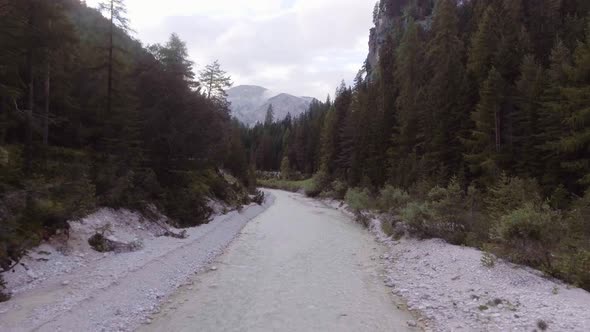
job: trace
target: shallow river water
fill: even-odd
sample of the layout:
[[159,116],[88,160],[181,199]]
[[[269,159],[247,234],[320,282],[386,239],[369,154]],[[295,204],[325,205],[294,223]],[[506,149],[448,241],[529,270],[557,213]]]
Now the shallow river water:
[[383,250],[368,232],[342,213],[301,195],[277,191],[266,191],[277,197],[274,205],[247,225],[239,236],[218,260],[210,271],[196,275],[192,285],[180,289],[150,324],[143,326],[141,330],[150,331],[414,331],[406,323],[413,318],[409,312],[399,309],[395,298],[384,284],[378,257]]

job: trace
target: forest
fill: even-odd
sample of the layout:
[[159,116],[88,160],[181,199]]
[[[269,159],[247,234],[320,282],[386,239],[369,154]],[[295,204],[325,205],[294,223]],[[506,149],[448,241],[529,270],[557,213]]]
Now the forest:
[[174,33],[165,44],[143,45],[131,36],[124,0],[105,1],[98,11],[77,0],[0,0],[0,271],[9,271],[26,251],[57,232],[69,230],[67,220],[79,218],[99,207],[127,208],[149,212],[155,208],[170,217],[170,223],[181,228],[207,222],[211,211],[207,204],[208,199],[219,199],[235,207],[250,201],[246,187],[254,190],[253,170],[249,169],[248,156],[242,145],[239,126],[231,120],[224,89],[231,85],[231,80],[216,62],[197,72],[188,57],[186,44]]
[[[273,121],[271,109],[265,123],[243,131],[245,145],[250,152],[250,160],[258,170],[281,171],[281,180],[268,175],[261,182],[263,186],[304,190],[311,196],[327,196],[345,200],[356,210],[377,210],[404,221],[413,235],[423,238],[438,237],[453,243],[481,248],[489,254],[482,263],[493,264],[496,256],[531,266],[576,285],[590,290],[590,2],[583,0],[470,0],[382,0],[375,6],[371,43],[380,43],[377,65],[365,62],[351,86],[341,83],[332,99],[314,104],[307,113],[298,118]],[[393,223],[387,231],[396,233]]]

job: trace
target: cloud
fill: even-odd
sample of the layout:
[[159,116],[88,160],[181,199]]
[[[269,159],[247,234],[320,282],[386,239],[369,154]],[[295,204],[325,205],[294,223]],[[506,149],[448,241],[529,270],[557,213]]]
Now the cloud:
[[[324,98],[328,92],[332,94],[341,79],[352,80],[365,59],[367,52],[368,33],[371,26],[373,2],[361,0],[206,0],[168,0],[160,7],[161,1],[139,0],[127,0],[130,19],[139,39],[146,43],[164,43],[172,32],[176,32],[187,44],[191,57],[197,65],[197,70],[217,58],[225,70],[231,74],[236,84],[254,84],[264,86],[272,90]],[[90,5],[96,0],[88,1]]]

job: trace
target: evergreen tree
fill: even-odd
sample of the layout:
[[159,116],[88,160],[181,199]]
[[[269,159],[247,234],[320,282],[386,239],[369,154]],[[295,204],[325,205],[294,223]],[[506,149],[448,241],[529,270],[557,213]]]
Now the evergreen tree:
[[213,97],[218,98],[225,99],[226,95],[225,90],[233,85],[231,78],[226,72],[221,69],[220,63],[216,60],[211,64],[207,65],[200,73],[199,79],[203,88],[205,89],[208,99]]
[[119,29],[125,33],[130,31],[129,22],[125,16],[127,12],[126,6],[123,0],[109,0],[106,2],[102,2],[99,7],[100,11],[105,12],[108,16],[110,21],[108,33],[108,43],[107,47],[108,51],[107,68],[108,72],[107,85],[107,103],[106,110],[107,114],[111,114],[113,90],[113,72],[115,64],[114,52],[116,48],[114,40],[115,33],[115,29]]
[[265,125],[268,126],[272,125],[274,122],[274,110],[272,104],[270,104],[267,109],[265,119]]
[[478,29],[474,34],[471,40],[471,44],[467,66],[470,73],[480,85],[488,76],[489,70],[493,63],[492,62],[498,43],[497,28],[497,14],[492,4],[490,4],[485,11],[481,20],[478,25]]
[[426,170],[432,174],[437,170],[444,169],[457,169],[460,163],[461,155],[460,146],[457,141],[460,124],[465,122],[460,103],[463,101],[461,97],[464,74],[464,67],[461,61],[464,56],[462,42],[459,38],[458,21],[455,2],[451,0],[442,0],[437,2],[434,11],[434,19],[432,29],[434,34],[427,46],[427,62],[432,73],[427,88],[427,112],[424,120],[426,133],[430,133],[427,139],[425,150]]
[[567,128],[565,137],[562,137],[559,143],[559,149],[568,158],[561,163],[566,169],[574,174],[579,183],[585,186],[590,185],[590,67],[590,23],[589,21],[585,40],[580,41],[573,55],[573,66],[567,73],[568,81],[566,85],[560,88],[561,106],[561,111],[564,116],[564,124]]
[[493,66],[483,84],[480,95],[480,101],[475,110],[470,116],[475,125],[470,138],[466,141],[469,151],[465,158],[469,165],[472,172],[484,176],[484,181],[490,181],[499,174],[499,162],[502,145],[500,128],[501,112],[504,101],[504,92],[505,84],[500,74]]

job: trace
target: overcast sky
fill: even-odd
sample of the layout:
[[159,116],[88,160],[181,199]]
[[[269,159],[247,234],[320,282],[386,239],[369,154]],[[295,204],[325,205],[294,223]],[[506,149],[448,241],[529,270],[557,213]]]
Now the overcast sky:
[[[165,43],[171,33],[176,32],[187,44],[191,58],[196,64],[196,71],[216,59],[233,78],[235,85],[248,84],[264,86],[274,91],[315,97],[323,100],[328,93],[333,94],[341,79],[351,82],[367,55],[369,30],[372,25],[372,10],[376,0],[151,0],[127,0],[128,16],[137,38],[145,44]],[[101,0],[86,0],[89,6],[95,7]]]

